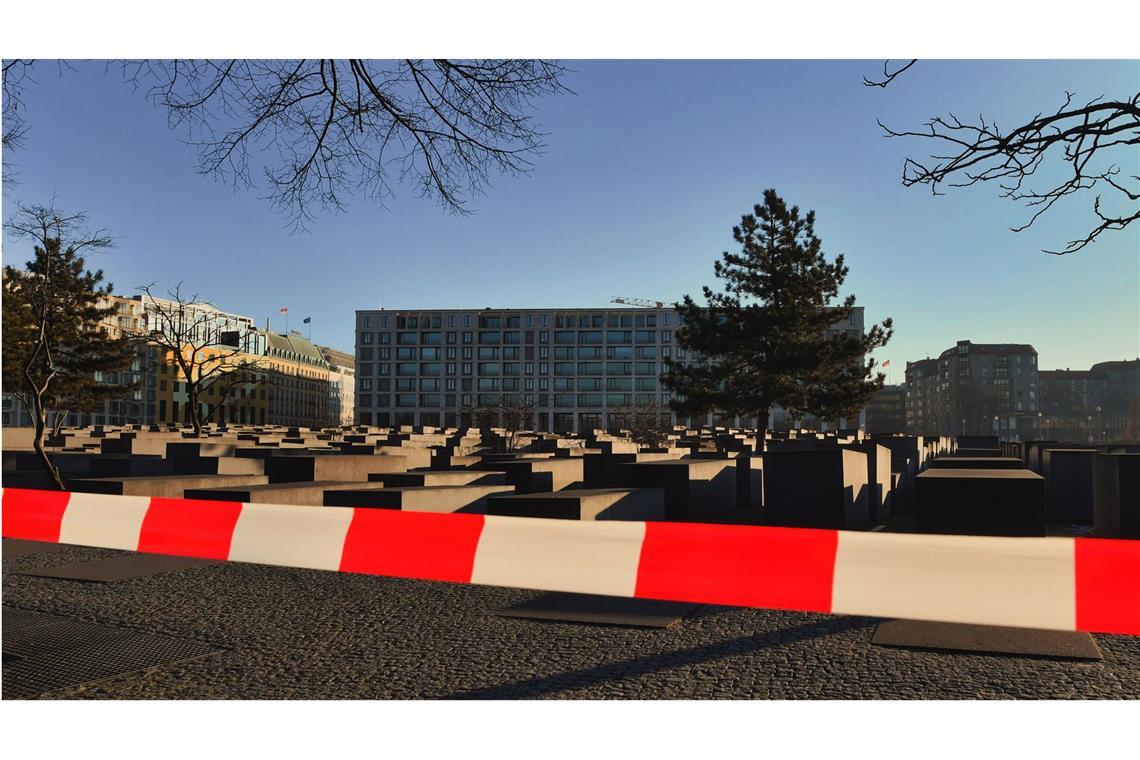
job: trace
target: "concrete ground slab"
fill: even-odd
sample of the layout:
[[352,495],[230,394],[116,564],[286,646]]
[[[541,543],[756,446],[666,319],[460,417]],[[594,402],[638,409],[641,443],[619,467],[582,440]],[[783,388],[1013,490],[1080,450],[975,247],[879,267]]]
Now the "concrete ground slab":
[[2,554],[6,557],[18,557],[52,550],[58,547],[58,544],[45,542],[5,538],[2,542]]
[[883,646],[958,652],[1016,655],[1064,659],[1101,660],[1103,656],[1094,639],[1085,632],[1044,630],[995,626],[904,620],[891,620],[879,624],[870,643]]
[[539,597],[497,612],[499,616],[548,621],[647,628],[669,628],[679,623],[682,619],[702,606],[698,604],[569,593],[544,593]]
[[185,557],[139,553],[44,568],[34,568],[18,571],[22,575],[78,581],[105,583],[136,579],[166,573],[216,564],[216,561]]

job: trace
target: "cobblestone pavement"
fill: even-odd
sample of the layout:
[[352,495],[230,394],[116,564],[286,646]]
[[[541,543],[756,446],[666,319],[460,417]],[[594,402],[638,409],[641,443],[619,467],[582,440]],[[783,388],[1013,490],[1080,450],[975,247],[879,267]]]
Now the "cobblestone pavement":
[[535,596],[535,592],[226,563],[108,585],[14,575],[14,570],[112,556],[121,552],[80,547],[57,547],[49,553],[3,558],[3,605],[108,625],[196,639],[226,649],[204,658],[53,693],[52,698],[216,699],[593,698],[808,698],[841,699],[936,698],[1140,698],[1140,637],[1096,636],[1105,657],[1102,662],[1072,662],[1023,657],[950,654],[892,649],[869,644],[877,619],[705,606],[671,629],[637,629],[530,621],[497,617],[495,611]]

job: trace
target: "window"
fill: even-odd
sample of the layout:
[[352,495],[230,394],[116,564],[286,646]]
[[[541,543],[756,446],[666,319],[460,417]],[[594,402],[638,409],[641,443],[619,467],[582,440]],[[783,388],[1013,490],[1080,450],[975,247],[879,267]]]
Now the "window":
[[442,336],[440,332],[420,332],[420,343],[428,345],[440,345]]
[[578,394],[578,406],[590,408],[602,406],[602,394],[598,393],[599,394]]
[[564,345],[568,344],[572,345],[575,342],[574,337],[574,333],[569,331],[556,331],[554,335],[554,343]]
[[498,332],[479,332],[479,345],[499,345],[502,341],[502,333]]
[[397,335],[397,345],[417,345],[417,333],[413,332],[399,332]]
[[380,325],[381,329],[389,329],[390,325],[390,319],[388,315],[383,315],[380,319]]
[[[634,350],[632,346],[615,346],[611,345],[607,347],[606,358],[612,360],[629,360],[633,358]],[[639,353],[643,349],[639,348]]]
[[[454,314],[449,314],[447,317],[447,327],[452,328],[450,327],[455,327],[456,320]],[[449,342],[454,342],[454,340],[449,340]]]
[[366,333],[361,333],[361,345],[369,345],[373,344],[373,333],[369,332],[364,332]]
[[672,331],[668,330],[664,330],[661,334],[661,341],[664,343],[670,343],[672,340]]
[[371,320],[370,316],[366,315],[362,317],[362,324],[361,322],[363,328],[367,329],[371,327]]
[[396,363],[396,376],[414,376],[416,373],[417,365],[414,363]]
[[385,332],[379,334],[379,343],[383,345],[387,345],[391,343],[391,333]]
[[656,343],[656,331],[650,330],[639,330],[634,332],[635,342],[640,343]]

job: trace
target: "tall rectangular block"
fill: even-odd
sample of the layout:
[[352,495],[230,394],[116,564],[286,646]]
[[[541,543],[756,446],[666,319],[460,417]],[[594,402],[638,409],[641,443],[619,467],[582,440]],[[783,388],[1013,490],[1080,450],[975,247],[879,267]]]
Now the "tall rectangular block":
[[767,452],[764,459],[765,496],[764,521],[769,524],[784,526],[860,530],[870,527],[870,493],[869,472],[866,454],[847,448],[836,448],[828,450]]
[[1140,539],[1140,453],[1097,453],[1093,462],[1093,498],[1094,532],[1097,537]]
[[916,477],[916,527],[920,532],[973,535],[1017,536],[1045,536],[1046,529],[1045,479],[1025,470],[976,469],[929,469]]

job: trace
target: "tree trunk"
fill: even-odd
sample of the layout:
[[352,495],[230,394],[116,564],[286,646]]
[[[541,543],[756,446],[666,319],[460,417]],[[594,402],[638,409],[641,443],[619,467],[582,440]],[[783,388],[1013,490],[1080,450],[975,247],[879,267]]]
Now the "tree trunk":
[[50,458],[44,447],[44,435],[47,428],[46,421],[46,411],[44,407],[42,397],[38,394],[32,394],[35,414],[33,418],[35,430],[33,442],[33,447],[40,459],[45,471],[53,482],[57,489],[62,491],[66,490],[59,471]]
[[190,415],[190,419],[194,429],[195,437],[202,437],[203,433],[203,426],[198,401],[198,392],[196,386],[188,384],[188,404]]

